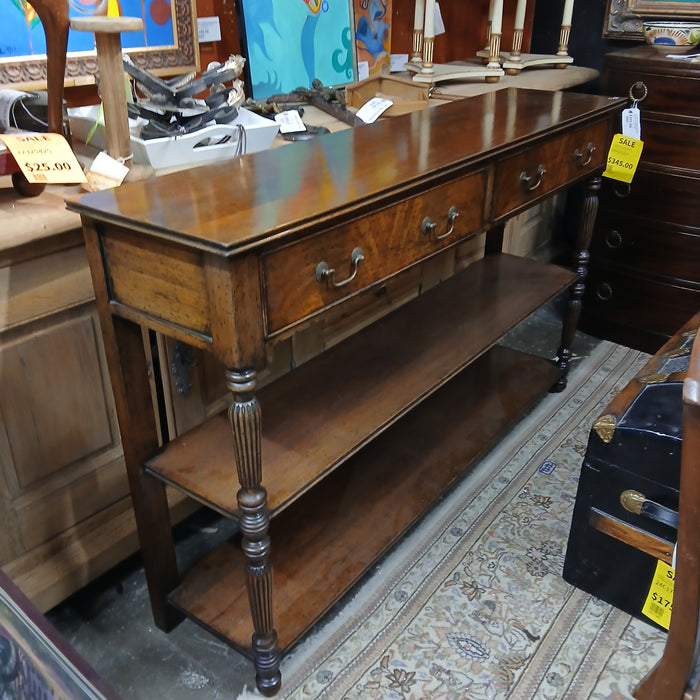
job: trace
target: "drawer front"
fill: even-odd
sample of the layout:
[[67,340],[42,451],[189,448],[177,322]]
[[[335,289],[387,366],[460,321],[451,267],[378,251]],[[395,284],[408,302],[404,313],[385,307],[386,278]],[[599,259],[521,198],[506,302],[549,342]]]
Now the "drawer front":
[[610,143],[608,122],[602,122],[558,137],[497,163],[496,169],[493,220],[498,220],[530,205],[542,197],[579,178],[588,172],[592,172],[603,166]]
[[[693,116],[700,116],[700,78],[693,76],[664,75],[662,70],[657,73],[638,70],[616,70],[614,71],[604,71],[601,81],[601,94],[617,96],[629,96],[630,90],[636,83],[641,82],[646,86],[647,95],[640,103],[640,108],[643,112],[649,110],[669,114],[679,114]],[[633,94],[640,99],[643,95],[643,88],[635,88]]]
[[641,135],[644,145],[641,158],[642,162],[691,170],[700,174],[700,120],[693,121],[679,117],[674,117],[642,112]]
[[700,229],[699,205],[700,199],[700,174],[684,175],[641,168],[636,173],[631,185],[610,180],[605,182],[601,194],[601,207],[607,209],[659,222],[669,222],[681,227],[687,227],[691,229]]
[[667,225],[615,212],[604,212],[599,216],[591,247],[591,265],[595,266],[599,262],[606,261],[617,266],[623,265],[628,268],[633,268],[649,275],[655,275],[700,285],[700,230],[696,233],[679,230]]
[[[344,299],[481,230],[483,226],[486,179],[486,171],[478,171],[459,180],[433,189],[381,210],[368,212],[365,216],[284,247],[278,248],[263,256],[263,273],[267,330],[273,333]],[[362,260],[357,262],[354,252],[360,249]],[[450,217],[452,212],[458,213],[454,219]]]
[[602,266],[591,269],[587,278],[584,305],[585,313],[625,326],[630,326],[670,337],[695,314],[700,306],[700,290],[680,285],[668,284],[611,267]]

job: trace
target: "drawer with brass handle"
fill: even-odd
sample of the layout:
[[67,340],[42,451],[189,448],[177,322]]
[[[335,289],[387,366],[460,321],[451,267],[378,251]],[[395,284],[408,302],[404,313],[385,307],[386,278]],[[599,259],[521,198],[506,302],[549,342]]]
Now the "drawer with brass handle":
[[263,256],[263,276],[267,329],[271,335],[363,289],[375,284],[481,230],[483,226],[486,179],[486,172],[481,170],[449,183],[413,196],[406,200],[351,221],[325,232],[273,250]]
[[[503,160],[496,165],[493,220],[498,220],[511,215],[558,189],[601,167],[605,160],[610,143],[608,123],[599,123],[572,133],[556,137],[517,155]],[[561,152],[570,154],[570,158],[562,159]]]

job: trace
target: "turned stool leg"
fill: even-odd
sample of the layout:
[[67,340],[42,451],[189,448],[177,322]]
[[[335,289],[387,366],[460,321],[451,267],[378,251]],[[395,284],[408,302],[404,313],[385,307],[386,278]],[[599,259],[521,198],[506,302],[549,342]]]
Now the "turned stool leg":
[[69,24],[69,15],[68,0],[32,0],[32,6],[39,17],[45,32],[47,53],[47,91],[48,113],[48,132],[63,134],[63,105],[64,81]]
[[97,16],[71,18],[70,27],[77,31],[87,31],[94,32],[98,63],[101,96],[103,104],[108,155],[117,160],[127,161],[132,157],[129,130],[126,94],[120,33],[143,30],[143,21],[138,17],[115,17]]

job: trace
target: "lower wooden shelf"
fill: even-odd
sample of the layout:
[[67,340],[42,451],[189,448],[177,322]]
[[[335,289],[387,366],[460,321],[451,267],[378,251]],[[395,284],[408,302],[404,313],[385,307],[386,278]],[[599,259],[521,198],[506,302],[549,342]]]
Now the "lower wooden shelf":
[[[274,622],[282,651],[287,652],[434,503],[551,387],[559,374],[553,362],[497,346],[468,367],[397,422],[271,521]],[[251,657],[250,641],[253,630],[244,577],[244,557],[234,538],[221,545],[189,570],[168,600],[177,608],[222,639]]]
[[[577,277],[569,270],[530,259],[506,255],[486,257],[441,284],[260,390],[258,396],[262,412],[262,441],[263,485],[267,489],[268,506],[273,514],[289,505],[405,414],[409,412],[530,315],[569,286]],[[225,411],[172,441],[145,466],[148,473],[180,489],[211,508],[229,517],[236,517],[238,485],[230,426]]]

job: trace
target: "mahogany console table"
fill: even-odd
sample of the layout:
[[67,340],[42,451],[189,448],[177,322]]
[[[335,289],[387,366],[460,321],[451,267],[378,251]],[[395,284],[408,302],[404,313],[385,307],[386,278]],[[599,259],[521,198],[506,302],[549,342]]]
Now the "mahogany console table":
[[[88,194],[67,204],[81,215],[117,407],[127,468],[155,622],[166,631],[187,615],[254,659],[258,689],[271,696],[280,688],[279,659],[528,407],[551,388],[564,386],[581,299],[602,167],[624,100],[585,95],[511,88],[221,163]],[[225,365],[231,400],[228,416],[218,415],[160,448],[140,328],[146,327],[213,353]],[[344,309],[368,306],[399,276],[415,274],[426,260],[486,231],[480,259],[272,383],[256,389],[256,379],[276,341]],[[501,253],[501,238],[506,218],[582,179],[588,183],[576,244],[574,271]],[[240,537],[222,545],[184,573],[177,569],[165,494],[166,483],[239,522]],[[556,363],[495,346],[503,335],[568,287],[572,292]]]

